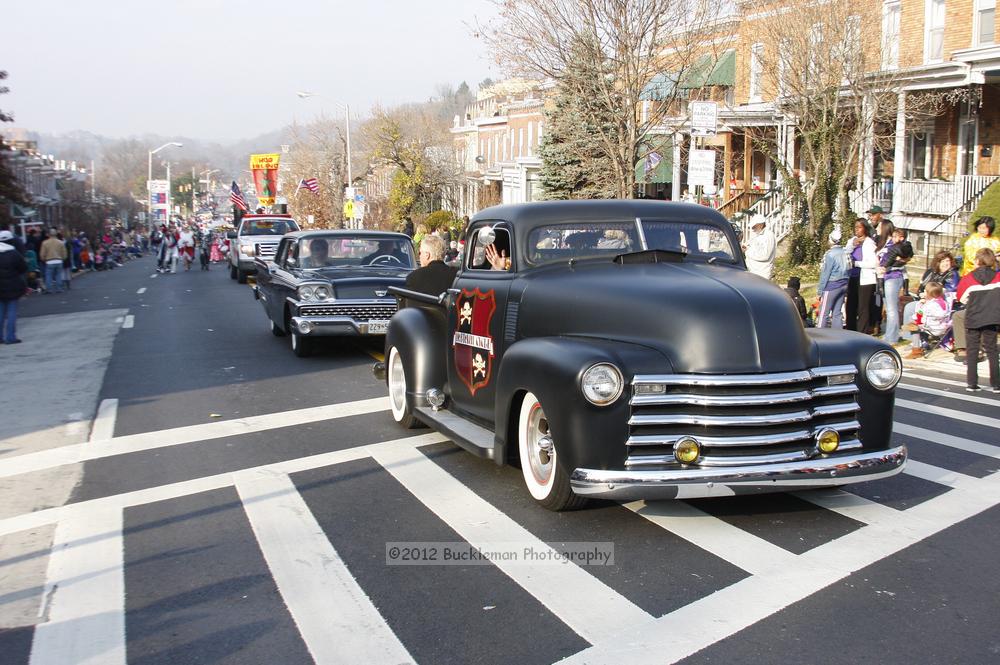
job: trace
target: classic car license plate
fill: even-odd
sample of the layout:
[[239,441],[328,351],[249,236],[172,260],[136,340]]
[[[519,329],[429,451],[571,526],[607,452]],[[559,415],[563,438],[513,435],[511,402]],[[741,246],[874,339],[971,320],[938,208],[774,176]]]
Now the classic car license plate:
[[368,320],[368,334],[386,334],[387,330],[388,320]]

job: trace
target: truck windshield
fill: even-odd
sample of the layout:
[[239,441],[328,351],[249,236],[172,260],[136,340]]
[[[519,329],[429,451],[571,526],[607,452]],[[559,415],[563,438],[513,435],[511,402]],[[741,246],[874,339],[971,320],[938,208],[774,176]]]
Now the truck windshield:
[[298,226],[293,220],[287,219],[251,219],[249,220],[244,220],[241,227],[241,235],[268,235],[281,236],[289,232],[298,231]]
[[694,222],[641,221],[645,245],[639,235],[636,222],[621,222],[561,223],[537,227],[530,232],[528,238],[528,263],[537,265],[574,259],[609,257],[651,249],[663,249],[667,250],[686,249],[689,257],[706,259],[713,258],[735,262],[735,252],[726,234],[715,226]]

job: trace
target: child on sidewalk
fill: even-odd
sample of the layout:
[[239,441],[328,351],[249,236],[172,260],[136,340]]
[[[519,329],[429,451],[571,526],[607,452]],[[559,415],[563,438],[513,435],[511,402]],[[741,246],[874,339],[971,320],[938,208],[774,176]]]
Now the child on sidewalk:
[[942,285],[936,282],[932,282],[927,285],[925,292],[926,299],[918,307],[914,317],[914,322],[907,327],[915,333],[911,336],[912,349],[906,358],[914,359],[923,357],[931,339],[942,339],[949,335],[952,326],[951,321],[951,308],[949,303],[944,297],[944,289]]

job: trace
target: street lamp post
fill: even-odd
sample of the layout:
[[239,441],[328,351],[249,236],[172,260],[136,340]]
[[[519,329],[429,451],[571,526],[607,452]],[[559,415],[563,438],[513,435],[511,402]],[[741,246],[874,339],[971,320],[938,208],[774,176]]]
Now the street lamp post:
[[[151,218],[151,203],[150,199],[151,191],[152,167],[152,155],[168,147],[183,147],[183,144],[179,142],[168,142],[153,150],[148,151],[147,191],[147,210],[150,217]],[[152,219],[148,220],[149,228],[152,228]],[[167,217],[169,220],[169,208],[168,206]],[[168,201],[169,199],[169,184],[168,186]],[[168,175],[168,182],[169,180],[169,173]]]
[[[351,146],[351,133],[349,104],[346,103],[332,102],[336,105],[344,107],[345,113],[346,139],[348,187],[353,187],[352,163]],[[330,99],[324,95],[306,91],[299,91],[295,93],[299,98],[304,99],[311,97],[322,97],[325,99]]]

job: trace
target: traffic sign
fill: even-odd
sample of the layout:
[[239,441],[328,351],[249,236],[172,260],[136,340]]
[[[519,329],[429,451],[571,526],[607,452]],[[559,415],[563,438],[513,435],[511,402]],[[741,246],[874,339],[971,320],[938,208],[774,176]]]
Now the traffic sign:
[[689,109],[691,116],[690,126],[692,135],[703,136],[712,136],[716,134],[718,129],[718,103],[711,101],[694,101],[689,103]]
[[692,149],[689,156],[688,183],[689,186],[707,186],[715,184],[715,165],[716,153],[714,150],[702,149]]

